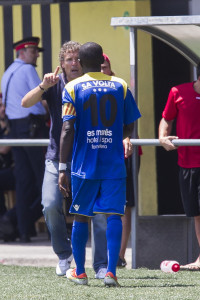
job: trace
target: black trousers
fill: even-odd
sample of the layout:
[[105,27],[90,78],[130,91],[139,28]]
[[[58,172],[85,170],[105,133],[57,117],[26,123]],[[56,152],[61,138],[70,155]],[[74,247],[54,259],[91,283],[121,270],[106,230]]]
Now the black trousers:
[[[20,236],[29,236],[33,232],[34,224],[42,215],[41,194],[42,196],[42,185],[44,173],[45,161],[45,147],[38,147],[34,146],[30,147],[22,146],[12,148],[15,165],[16,198],[16,209],[17,225]],[[30,126],[31,126],[29,117],[28,118],[20,119],[10,120],[11,132],[11,138],[18,139],[25,139],[30,138]],[[35,138],[44,138],[43,133],[45,129],[45,123],[42,123]]]
[[15,190],[15,180],[14,171],[14,167],[10,167],[8,168],[0,169],[0,215],[4,215],[7,210],[5,204],[5,202],[4,191],[9,190]]

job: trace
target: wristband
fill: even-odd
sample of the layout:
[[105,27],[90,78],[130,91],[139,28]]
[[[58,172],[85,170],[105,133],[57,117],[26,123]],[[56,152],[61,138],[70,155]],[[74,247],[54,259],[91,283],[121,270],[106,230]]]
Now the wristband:
[[40,89],[44,92],[48,89],[46,89],[42,88],[40,84],[38,85]]
[[65,163],[59,163],[59,171],[66,171],[67,167],[67,164]]

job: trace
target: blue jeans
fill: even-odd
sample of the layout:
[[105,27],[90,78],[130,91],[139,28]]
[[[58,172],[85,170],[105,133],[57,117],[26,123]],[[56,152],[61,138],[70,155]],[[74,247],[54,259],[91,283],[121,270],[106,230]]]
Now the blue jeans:
[[93,237],[94,241],[93,246],[93,267],[95,272],[97,273],[100,268],[107,268],[107,242],[106,235],[107,223],[107,219],[105,214],[97,214],[92,218],[93,226]]
[[60,259],[66,259],[72,254],[71,243],[70,239],[67,236],[67,229],[65,217],[63,210],[63,197],[58,187],[58,180],[59,174],[58,169],[59,161],[54,161],[47,159],[45,162],[45,171],[42,190],[42,198],[43,212],[48,229],[50,233],[52,246],[54,251]]

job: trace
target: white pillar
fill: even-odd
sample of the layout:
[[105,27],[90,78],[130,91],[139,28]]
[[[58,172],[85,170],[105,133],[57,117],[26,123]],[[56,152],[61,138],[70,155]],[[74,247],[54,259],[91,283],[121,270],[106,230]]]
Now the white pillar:
[[[138,147],[135,147],[132,160],[133,164],[132,163],[133,173],[134,197],[135,205],[132,209],[131,224],[131,235],[132,257],[132,267],[134,270],[137,266],[137,238],[138,216]],[[137,104],[137,29],[130,27],[130,73],[131,77],[130,82],[130,88]],[[133,137],[133,138],[137,138],[137,122],[135,122]]]

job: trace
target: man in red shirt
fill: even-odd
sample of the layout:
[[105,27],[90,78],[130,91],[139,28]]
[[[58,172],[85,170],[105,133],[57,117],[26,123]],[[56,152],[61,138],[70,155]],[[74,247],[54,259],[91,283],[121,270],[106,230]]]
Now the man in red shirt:
[[[194,82],[186,83],[173,87],[170,91],[166,105],[162,115],[159,127],[159,139],[162,146],[168,151],[177,149],[178,153],[179,177],[179,182],[184,211],[188,217],[194,217],[195,225],[195,230],[199,246],[200,246],[200,167],[200,146],[185,146],[177,147],[173,145],[172,140],[175,139],[200,139],[200,64],[197,65],[197,80]],[[180,267],[181,269],[200,270],[200,255],[195,262]],[[172,129],[172,124],[176,118],[176,132],[177,136],[170,136]]]

